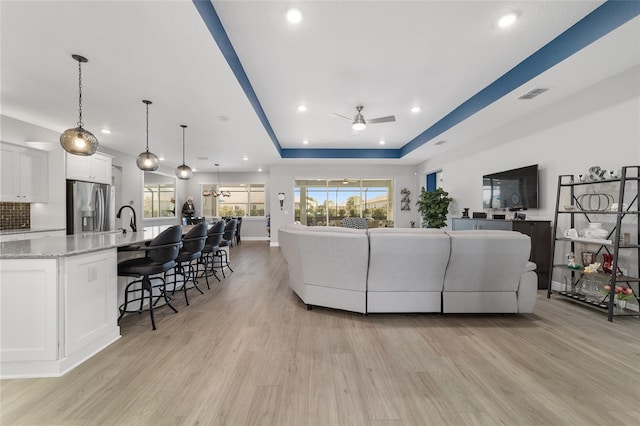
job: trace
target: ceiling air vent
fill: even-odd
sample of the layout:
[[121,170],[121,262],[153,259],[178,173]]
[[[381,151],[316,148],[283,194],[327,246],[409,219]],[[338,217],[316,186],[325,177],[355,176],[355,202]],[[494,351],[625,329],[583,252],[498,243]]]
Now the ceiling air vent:
[[517,98],[518,99],[527,100],[532,99],[547,91],[548,90],[550,90],[546,88],[537,88],[531,90],[523,95]]

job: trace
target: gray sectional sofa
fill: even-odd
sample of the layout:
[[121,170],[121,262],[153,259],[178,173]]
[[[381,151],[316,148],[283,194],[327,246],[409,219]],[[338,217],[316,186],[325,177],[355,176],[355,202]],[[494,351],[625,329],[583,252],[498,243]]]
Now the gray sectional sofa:
[[535,305],[537,286],[536,265],[528,261],[530,250],[530,238],[522,233],[507,231],[448,231],[431,229],[383,228],[364,230],[333,227],[308,227],[297,224],[290,224],[279,229],[279,243],[288,265],[290,286],[308,307],[320,306],[363,313],[422,312],[467,313],[532,313]]

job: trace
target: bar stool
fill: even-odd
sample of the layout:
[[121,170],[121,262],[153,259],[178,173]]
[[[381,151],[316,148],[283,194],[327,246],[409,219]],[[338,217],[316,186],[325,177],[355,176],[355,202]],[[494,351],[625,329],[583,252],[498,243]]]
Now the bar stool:
[[[172,294],[176,291],[178,284],[178,275],[181,275],[182,289],[184,293],[186,305],[189,305],[187,290],[194,288],[198,290],[201,294],[204,294],[198,285],[197,278],[197,268],[199,264],[196,262],[196,269],[192,264],[193,261],[201,257],[207,235],[208,224],[204,223],[200,223],[192,228],[182,239],[183,245],[176,259],[176,266],[164,274],[165,283],[167,281],[167,277],[172,276],[174,277],[173,281]],[[188,281],[192,281],[192,286],[187,286]]]
[[[231,219],[226,225],[224,231],[223,238],[218,247],[229,247],[233,246],[234,238],[236,233],[237,227],[237,219]],[[220,264],[219,268],[222,272],[224,278],[226,278],[224,271],[224,267],[226,267],[233,272],[234,272],[230,266],[226,250],[218,249],[213,255],[220,258]]]
[[208,277],[212,274],[220,283],[220,280],[215,271],[214,266],[214,255],[219,249],[219,245],[223,238],[226,221],[222,220],[216,222],[208,232],[204,247],[202,250],[202,255],[198,262],[204,265],[204,276],[209,290],[210,288]]
[[[144,257],[136,258],[123,261],[118,264],[118,276],[140,277],[141,279],[133,281],[125,287],[124,302],[119,308],[120,314],[118,323],[125,313],[142,312],[145,300],[147,300],[153,330],[156,330],[153,310],[156,303],[163,297],[166,304],[176,313],[178,312],[171,304],[166,292],[166,283],[162,276],[151,276],[166,272],[176,265],[176,259],[182,244],[181,240],[182,230],[180,226],[175,225],[162,232],[151,241],[134,249],[146,252]],[[129,309],[129,304],[140,301],[138,309]],[[151,280],[160,280],[161,283],[154,285]],[[158,294],[154,303],[154,289]]]

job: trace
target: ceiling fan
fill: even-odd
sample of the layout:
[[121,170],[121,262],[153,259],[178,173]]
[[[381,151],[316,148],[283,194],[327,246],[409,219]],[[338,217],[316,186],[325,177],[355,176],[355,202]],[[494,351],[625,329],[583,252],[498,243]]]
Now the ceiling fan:
[[357,112],[353,119],[336,113],[332,113],[331,115],[342,118],[352,121],[352,129],[355,131],[360,131],[365,129],[367,123],[371,124],[389,122],[394,122],[396,117],[392,115],[388,116],[375,118],[366,120],[362,114],[363,107],[364,106],[360,105],[355,107]]

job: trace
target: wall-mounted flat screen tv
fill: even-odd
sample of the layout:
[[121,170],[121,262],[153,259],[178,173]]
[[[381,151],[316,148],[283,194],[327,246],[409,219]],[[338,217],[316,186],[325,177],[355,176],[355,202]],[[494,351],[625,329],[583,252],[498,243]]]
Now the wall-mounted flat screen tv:
[[538,208],[538,164],[529,166],[485,175],[483,177],[483,207],[489,209],[502,209],[506,208],[514,210],[533,208]]

